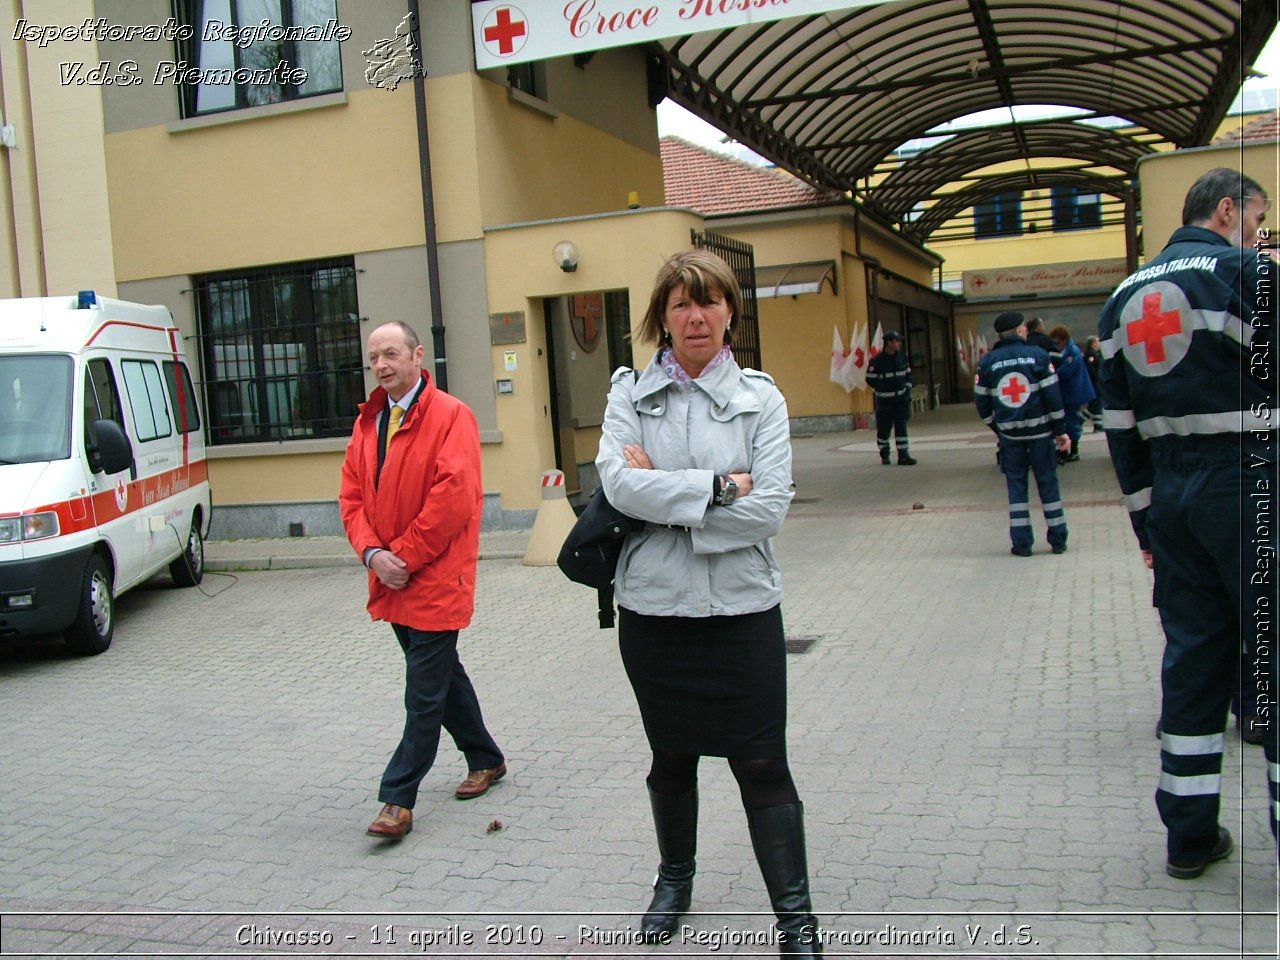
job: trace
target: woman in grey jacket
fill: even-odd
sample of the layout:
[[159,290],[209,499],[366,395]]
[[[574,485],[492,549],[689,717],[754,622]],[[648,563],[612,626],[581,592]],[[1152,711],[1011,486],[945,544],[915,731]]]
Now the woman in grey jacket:
[[785,955],[821,955],[808,887],[801,804],[786,761],[786,696],[781,577],[772,546],[793,495],[788,417],[784,398],[767,375],[738,367],[729,350],[731,325],[740,308],[741,294],[732,269],[716,255],[700,250],[673,255],[660,269],[640,331],[641,339],[659,342],[658,352],[637,379],[626,368],[614,373],[596,465],[607,497],[620,511],[647,523],[625,541],[615,577],[621,655],[638,703],[653,756],[647,782],[661,859],[654,897],[641,923],[645,939],[666,943],[691,903],[696,848],[698,763],[701,756],[726,756],[740,789],[755,852],[778,920],[778,940]]

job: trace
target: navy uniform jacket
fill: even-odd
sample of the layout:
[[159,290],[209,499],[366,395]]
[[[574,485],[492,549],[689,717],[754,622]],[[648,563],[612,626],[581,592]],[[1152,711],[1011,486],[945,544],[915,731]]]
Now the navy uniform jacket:
[[980,361],[974,389],[975,403],[982,420],[1003,439],[1024,442],[1066,433],[1063,405],[1057,376],[1045,351],[1017,337],[1002,337]]
[[901,347],[892,355],[882,351],[870,360],[866,376],[868,385],[875,391],[877,402],[881,402],[909,396],[912,385],[911,369],[905,350]]
[[1063,353],[1058,347],[1056,342],[1044,332],[1037,331],[1026,334],[1026,342],[1032,345],[1037,346],[1045,350],[1049,357],[1051,366],[1056,370],[1063,361]]
[[1099,330],[1103,358],[1099,373],[1105,428],[1115,470],[1141,549],[1150,549],[1145,528],[1153,483],[1153,447],[1220,443],[1239,451],[1242,461],[1249,462],[1250,450],[1274,460],[1271,444],[1278,423],[1271,346],[1275,316],[1274,276],[1277,267],[1256,250],[1236,247],[1214,231],[1186,225],[1176,231],[1161,254],[1118,286],[1102,311]]

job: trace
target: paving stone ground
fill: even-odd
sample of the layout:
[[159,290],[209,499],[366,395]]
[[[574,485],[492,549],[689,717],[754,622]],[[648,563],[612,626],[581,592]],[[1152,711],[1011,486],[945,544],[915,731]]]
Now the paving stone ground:
[[[643,781],[647,765],[643,730],[610,632],[596,627],[593,592],[522,560],[527,531],[484,533],[476,622],[462,634],[461,652],[512,772],[484,798],[464,803],[451,798],[464,764],[447,739],[422,791],[414,833],[397,845],[366,838],[380,772],[401,727],[402,659],[388,628],[366,617],[363,572],[337,540],[210,542],[210,572],[200,590],[179,590],[160,579],[119,599],[116,643],[103,657],[70,659],[55,640],[0,646],[0,956],[736,956],[775,955],[766,899],[733,780],[722,760],[703,760],[699,869],[687,938],[666,947],[636,947],[633,936],[657,862]],[[785,579],[788,636],[814,640],[806,653],[789,656],[791,766],[805,804],[814,903],[829,937],[827,956],[1088,957],[1277,956],[1277,855],[1266,825],[1263,751],[1228,735],[1223,820],[1237,838],[1237,853],[1193,882],[1163,873],[1163,831],[1153,806],[1161,631],[1100,435],[1085,435],[1081,461],[1061,470],[1071,549],[1050,556],[1039,517],[1033,558],[1009,556],[1004,482],[994,463],[994,442],[967,407],[948,407],[912,420],[917,467],[881,467],[869,432],[795,438],[797,497],[778,543]]]

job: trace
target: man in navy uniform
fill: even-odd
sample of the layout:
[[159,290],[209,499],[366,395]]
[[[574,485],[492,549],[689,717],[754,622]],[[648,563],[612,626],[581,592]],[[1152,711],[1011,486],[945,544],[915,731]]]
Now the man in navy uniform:
[[1262,225],[1269,200],[1258,183],[1236,171],[1219,167],[1201,176],[1186,194],[1181,226],[1158,257],[1120,284],[1104,308],[1100,322],[1103,422],[1117,476],[1145,564],[1154,571],[1154,597],[1167,641],[1162,664],[1161,773],[1155,801],[1167,831],[1167,874],[1190,879],[1232,852],[1232,836],[1218,821],[1226,712],[1237,682],[1242,711],[1264,727],[1272,832],[1276,832],[1277,765],[1275,613],[1277,380],[1270,348],[1276,319],[1273,279],[1276,270]]
[[889,436],[893,431],[899,465],[914,465],[918,462],[910,456],[907,423],[910,415],[912,379],[908,356],[901,350],[903,337],[893,330],[883,336],[883,350],[870,360],[866,377],[868,386],[874,390],[876,399],[877,442],[882,465],[891,465]]
[[1022,313],[1006,312],[997,316],[994,326],[1000,338],[980,362],[975,381],[975,403],[980,417],[999,437],[999,461],[1006,480],[1009,503],[1011,554],[1029,558],[1034,540],[1030,515],[1028,470],[1034,473],[1047,525],[1047,539],[1054,555],[1066,552],[1068,531],[1057,479],[1057,452],[1071,449],[1057,377],[1045,350],[1025,342],[1026,324]]

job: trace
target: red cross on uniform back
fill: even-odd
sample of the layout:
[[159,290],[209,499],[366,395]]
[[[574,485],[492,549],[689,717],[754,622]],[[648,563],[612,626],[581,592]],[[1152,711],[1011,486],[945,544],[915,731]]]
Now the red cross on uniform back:
[[1146,359],[1148,363],[1161,363],[1167,359],[1164,338],[1182,332],[1181,316],[1177,309],[1161,312],[1162,295],[1160,291],[1145,294],[1142,298],[1142,314],[1140,319],[1130,322],[1125,329],[1128,344],[1135,345],[1141,342],[1145,347]]
[[1197,330],[1208,326],[1198,309],[1189,301],[1187,293],[1176,283],[1166,280],[1156,280],[1141,287],[1131,293],[1119,312],[1113,343],[1122,354],[1133,372],[1141,377],[1159,377],[1171,372],[1188,354]]
[[1015,372],[1007,374],[1002,378],[997,387],[998,394],[1009,407],[1018,407],[1022,405],[1030,392],[1030,386],[1028,380],[1022,375]]

